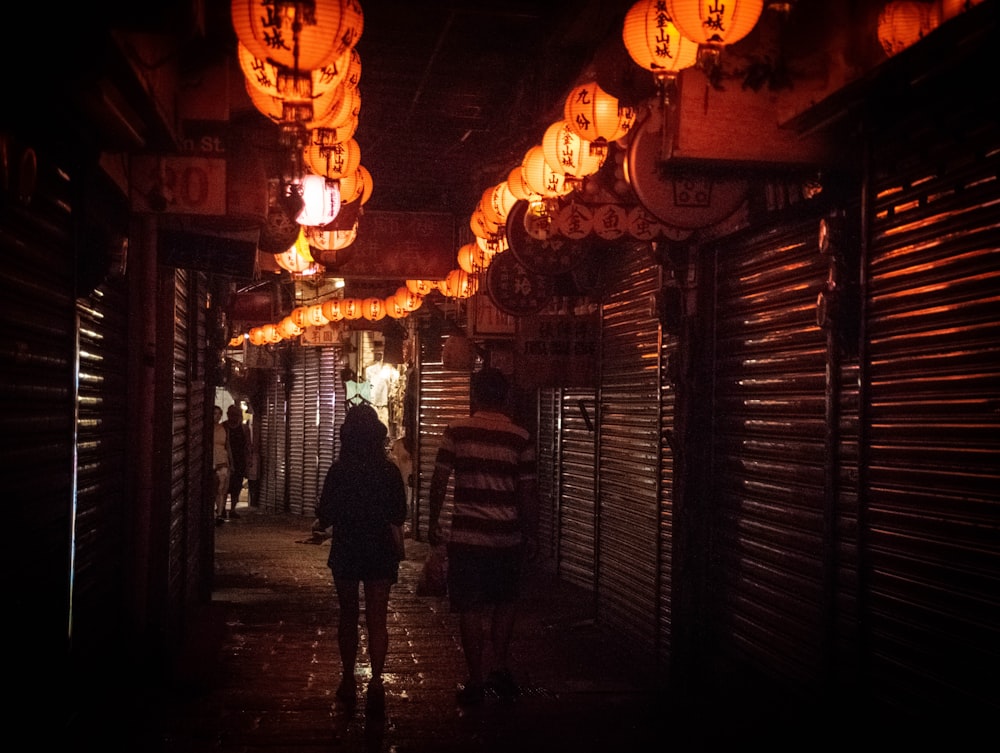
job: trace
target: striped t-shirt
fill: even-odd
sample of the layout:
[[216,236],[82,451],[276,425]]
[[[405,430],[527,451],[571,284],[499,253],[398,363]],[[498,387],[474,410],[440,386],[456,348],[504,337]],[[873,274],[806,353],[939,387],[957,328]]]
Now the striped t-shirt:
[[535,482],[535,448],[528,431],[502,413],[481,410],[468,417],[454,421],[444,431],[435,461],[438,471],[454,472],[453,506],[449,539],[451,543],[492,547],[511,547],[522,543],[522,522],[519,518],[520,484]]

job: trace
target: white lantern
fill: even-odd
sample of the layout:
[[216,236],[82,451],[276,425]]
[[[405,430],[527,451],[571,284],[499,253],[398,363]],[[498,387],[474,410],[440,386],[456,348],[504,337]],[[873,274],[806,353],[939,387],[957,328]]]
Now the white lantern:
[[296,185],[301,191],[301,196],[304,204],[302,209],[296,217],[296,222],[305,226],[321,226],[330,224],[337,216],[340,210],[340,191],[337,181],[328,179],[322,175],[306,174]]

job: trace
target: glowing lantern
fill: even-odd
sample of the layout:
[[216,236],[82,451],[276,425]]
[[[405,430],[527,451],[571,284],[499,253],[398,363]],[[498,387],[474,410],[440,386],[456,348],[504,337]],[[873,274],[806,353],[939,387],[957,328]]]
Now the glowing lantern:
[[[330,224],[339,214],[341,202],[339,184],[334,180],[329,180],[322,175],[306,174],[296,185],[301,192],[301,196],[304,204],[296,219],[300,225],[309,226],[321,226]],[[304,233],[299,236],[304,238]]]
[[405,311],[410,312],[417,310],[422,304],[423,300],[423,296],[417,294],[405,286],[401,286],[393,296],[397,304]]
[[680,34],[701,46],[698,53],[699,63],[711,69],[718,65],[718,59],[723,47],[736,43],[752,31],[762,13],[764,0],[727,0],[723,3],[715,0],[666,0],[666,10]]
[[595,81],[575,86],[568,96],[564,104],[564,118],[569,129],[583,139],[593,142],[601,140],[608,142],[616,141],[627,135],[635,121],[636,115],[634,108],[621,105],[618,99],[601,88]]
[[336,298],[324,301],[321,305],[321,313],[328,321],[333,322],[341,321],[344,317],[343,313],[341,309],[342,299]]
[[371,196],[373,191],[373,181],[370,173],[364,166],[359,165],[353,174],[340,178],[341,200],[345,203],[350,203],[357,200],[363,206]]
[[445,279],[439,282],[438,286],[441,293],[447,297],[454,298],[467,298],[474,294],[478,287],[477,279],[473,276],[461,269],[455,269],[447,274]]
[[457,253],[457,261],[460,269],[464,270],[467,274],[475,274],[486,269],[489,264],[489,260],[481,247],[476,242],[469,242],[460,247]]
[[360,310],[362,318],[372,321],[378,321],[382,319],[386,316],[386,307],[384,299],[376,297],[367,297],[361,301]]
[[353,50],[346,51],[338,60],[321,68],[299,73],[254,56],[242,43],[237,43],[238,61],[248,85],[271,97],[300,96],[315,98],[327,93],[341,84],[346,79]]
[[306,326],[306,319],[308,311],[307,307],[301,306],[293,309],[290,313],[288,318],[300,328]]
[[877,30],[879,41],[887,56],[893,56],[925,37],[940,24],[941,10],[938,5],[914,0],[893,0],[884,6],[878,18]]
[[394,296],[389,296],[382,301],[385,308],[385,315],[393,319],[399,319],[407,316],[409,312],[402,308]]
[[231,0],[231,17],[237,38],[256,57],[293,70],[302,71],[320,69],[335,62],[343,53],[356,45],[363,31],[363,11],[356,0],[272,0],[266,4],[258,0]]
[[262,327],[255,327],[250,329],[249,335],[249,339],[252,344],[256,346],[263,346],[268,342],[267,335]]
[[519,165],[510,172],[507,182],[510,190],[515,199],[529,201],[537,200],[541,198],[538,194],[532,191],[525,181],[523,167]]
[[553,170],[563,172],[570,181],[596,173],[603,164],[607,154],[607,145],[595,145],[583,139],[571,130],[563,119],[550,125],[543,136],[541,146],[545,161]]
[[506,234],[501,234],[488,239],[476,238],[476,242],[482,250],[488,263],[495,255],[504,251],[508,250],[509,246],[507,239]]
[[438,288],[437,281],[418,279],[407,279],[405,282],[407,289],[419,296],[426,296]]
[[297,324],[291,317],[285,317],[277,326],[277,330],[282,339],[290,339],[298,336],[302,334],[302,327]]
[[341,301],[340,310],[345,320],[357,320],[362,318],[362,300],[355,298],[346,298]]
[[305,322],[303,326],[322,326],[328,323],[329,321],[322,312],[322,304],[314,304],[306,307]]
[[525,182],[531,191],[545,198],[553,198],[563,195],[572,191],[572,185],[566,186],[565,173],[553,169],[546,161],[541,144],[534,146],[527,151],[522,162],[522,166]]
[[652,72],[657,79],[676,77],[680,70],[692,66],[697,62],[698,44],[681,33],[665,10],[663,0],[639,0],[628,10],[623,23],[622,38],[629,55],[636,64]]
[[274,255],[275,261],[281,268],[293,273],[305,273],[314,262],[308,242],[301,228],[296,240],[284,253]]
[[488,219],[487,218],[481,206],[477,205],[470,218],[470,228],[474,236],[481,237],[488,237],[499,232],[500,226],[499,224]]
[[337,180],[354,174],[360,164],[361,156],[360,147],[355,139],[351,138],[346,141],[329,145],[320,145],[312,142],[307,146],[303,153],[305,165],[314,173],[333,180]]
[[232,337],[228,343],[228,347],[234,348],[239,347],[243,345],[245,339],[243,334],[237,334]]
[[485,190],[482,195],[479,205],[483,212],[486,219],[501,225],[505,223],[507,215],[517,200],[511,191],[506,180]]
[[303,228],[310,245],[314,248],[324,251],[336,251],[350,246],[357,238],[357,223],[353,228],[346,230],[330,230],[319,227],[307,227]]
[[275,344],[279,343],[283,339],[276,325],[272,323],[263,325],[262,329],[267,343]]

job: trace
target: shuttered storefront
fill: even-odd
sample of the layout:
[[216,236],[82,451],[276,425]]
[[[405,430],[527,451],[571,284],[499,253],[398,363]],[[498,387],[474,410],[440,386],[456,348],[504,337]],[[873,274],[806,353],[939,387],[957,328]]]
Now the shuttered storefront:
[[961,99],[943,82],[937,109],[918,109],[879,131],[872,142],[872,210],[867,290],[866,372],[862,382],[867,394],[866,481],[868,637],[872,686],[879,700],[891,705],[937,713],[958,709],[965,713],[998,712],[1000,696],[996,679],[1000,663],[1000,340],[1000,190],[1000,133],[994,111],[973,99]]
[[559,409],[560,421],[559,444],[558,549],[557,572],[562,579],[592,591],[595,587],[596,565],[596,431],[597,427],[596,404],[596,391],[592,389],[564,389],[559,391]]
[[16,694],[32,700],[24,709],[38,714],[37,699],[43,697],[35,682],[49,690],[61,690],[58,680],[67,669],[68,643],[71,527],[74,450],[73,442],[74,262],[71,211],[73,204],[68,165],[56,154],[35,152],[34,144],[0,133],[4,155],[0,205],[0,308],[6,334],[0,349],[2,364],[0,426],[7,501],[5,591],[9,600],[9,639],[19,655],[32,658],[29,678],[21,675],[15,662],[15,680],[31,681]]
[[658,634],[659,612],[669,602],[663,598],[660,565],[666,555],[660,549],[669,543],[659,541],[661,511],[660,408],[660,346],[659,321],[655,304],[661,287],[660,267],[654,264],[648,248],[638,244],[621,251],[620,260],[606,286],[609,291],[601,307],[601,356],[598,464],[599,509],[596,534],[598,553],[597,589],[598,621],[619,632],[639,651],[655,655],[658,642],[668,638]]
[[816,690],[823,676],[824,555],[830,543],[824,529],[826,440],[826,334],[817,324],[816,303],[827,273],[826,262],[817,249],[818,220],[805,220],[754,236],[726,242],[704,257],[709,265],[701,280],[714,280],[714,404],[712,408],[712,459],[706,505],[712,520],[709,585],[711,619],[720,656],[752,674],[780,679],[783,685],[802,691]]

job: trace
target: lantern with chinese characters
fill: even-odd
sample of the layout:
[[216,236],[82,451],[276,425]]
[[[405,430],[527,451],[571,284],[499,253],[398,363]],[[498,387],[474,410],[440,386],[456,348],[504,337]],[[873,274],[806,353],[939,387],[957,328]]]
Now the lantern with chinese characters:
[[617,98],[602,89],[596,81],[576,85],[566,98],[564,105],[564,118],[569,129],[583,139],[593,142],[601,140],[608,143],[619,140],[628,134],[636,118],[635,108],[622,105]]
[[231,17],[237,39],[256,57],[296,71],[308,71],[320,69],[337,61],[343,53],[356,45],[363,31],[363,11],[357,0],[270,0],[264,3],[259,0],[231,0]]
[[543,135],[541,146],[545,161],[554,170],[563,172],[570,184],[597,172],[603,164],[607,154],[607,144],[597,145],[583,139],[569,128],[564,119],[551,124]]
[[524,177],[524,171],[522,166],[518,164],[510,173],[507,180],[508,186],[512,194],[517,200],[532,201],[540,200],[541,196],[533,191],[527,184]]
[[499,224],[490,220],[486,217],[485,213],[481,206],[477,205],[470,217],[470,228],[474,236],[479,237],[489,237],[499,232],[500,228]]
[[394,295],[386,297],[383,301],[386,316],[392,319],[401,319],[408,315],[409,312],[400,306]]
[[438,286],[441,293],[445,296],[451,298],[462,299],[470,297],[475,293],[478,287],[477,279],[460,268],[456,268],[449,272],[445,279],[440,281]]
[[698,61],[709,73],[718,66],[722,49],[739,41],[753,30],[763,10],[764,0],[728,0],[721,2],[714,0],[666,0],[666,10],[680,34],[699,45]]
[[353,176],[361,162],[361,154],[360,147],[355,139],[351,138],[346,141],[326,146],[310,143],[303,152],[305,165],[314,173],[333,180],[338,180],[346,176]]
[[488,220],[499,225],[505,223],[507,215],[517,200],[509,188],[508,181],[504,180],[496,185],[489,187],[483,193],[479,205]]
[[483,271],[489,266],[489,260],[481,247],[476,242],[469,242],[460,247],[457,253],[457,261],[460,268],[469,274],[475,274]]
[[400,286],[394,295],[395,300],[400,307],[408,312],[416,311],[423,304],[423,296],[411,291],[407,286]]
[[346,51],[338,60],[321,68],[304,72],[295,72],[255,56],[241,43],[237,43],[237,59],[248,85],[271,97],[281,98],[286,96],[316,98],[329,92],[344,82],[348,72],[353,50]]
[[302,334],[302,327],[297,324],[291,317],[286,317],[277,324],[277,330],[282,339],[291,339]]
[[360,205],[364,205],[372,195],[373,185],[371,174],[364,166],[359,165],[353,174],[342,177],[340,183],[341,199],[344,204],[358,201]]
[[475,238],[477,245],[479,245],[488,261],[491,261],[494,256],[507,250],[509,246],[506,235],[506,227],[504,227],[504,232],[489,239]]
[[301,225],[308,226],[321,226],[330,224],[338,215],[341,203],[339,185],[336,180],[328,180],[325,176],[313,174],[306,174],[295,185],[300,192],[303,203],[303,208],[296,217],[296,221]]
[[263,327],[255,327],[250,329],[249,334],[249,341],[256,346],[262,346],[268,343],[267,333],[265,331]]
[[531,191],[538,194],[543,198],[556,198],[571,191],[572,187],[566,188],[565,172],[559,172],[546,162],[542,146],[538,144],[530,148],[526,153],[522,161],[522,167],[525,182]]
[[386,307],[384,299],[376,297],[368,297],[362,300],[360,308],[362,318],[371,321],[378,321],[382,319],[386,316]]
[[438,284],[436,280],[416,279],[407,279],[405,282],[406,288],[419,296],[425,296],[438,289]]
[[298,306],[300,307],[293,308],[288,317],[293,322],[300,328],[306,326],[306,318],[308,310],[306,306]]
[[682,69],[692,66],[697,62],[698,44],[689,38],[682,35],[665,9],[663,0],[638,0],[625,15],[622,31],[622,38],[629,55],[636,64],[652,72],[657,79],[673,79]]
[[321,304],[321,314],[330,322],[338,322],[345,318],[341,309],[342,299],[338,298],[333,298],[325,301]]
[[285,252],[273,255],[279,267],[293,273],[301,274],[307,271],[314,262],[309,245],[301,228],[296,240]]
[[306,325],[315,327],[322,326],[328,323],[329,319],[323,314],[322,304],[308,305],[305,318]]
[[351,321],[362,318],[362,299],[354,298],[342,298],[340,309],[344,319]]

